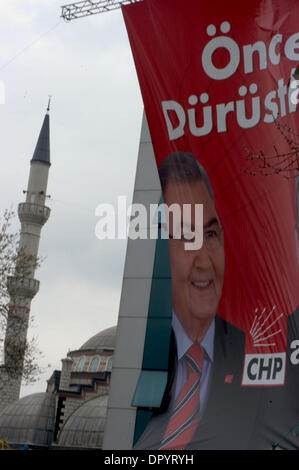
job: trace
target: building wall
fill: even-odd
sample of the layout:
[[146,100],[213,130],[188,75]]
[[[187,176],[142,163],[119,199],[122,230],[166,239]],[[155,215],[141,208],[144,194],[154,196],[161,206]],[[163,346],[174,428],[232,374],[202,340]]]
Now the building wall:
[[78,397],[64,396],[64,393],[59,393],[59,398],[63,399],[63,403],[61,407],[61,410],[59,418],[59,424],[58,428],[57,439],[59,439],[59,434],[63,428],[67,421],[70,416],[81,406],[87,401],[95,398],[99,396],[103,396],[109,394],[109,386],[106,385],[108,384],[100,385],[97,384],[94,390],[89,391],[85,391]]
[[[104,438],[103,449],[112,449],[124,450],[132,448],[135,428],[136,408],[131,406],[132,401],[141,370],[145,337],[156,246],[156,239],[150,239],[147,231],[147,239],[128,240],[127,250],[121,297],[117,330],[115,353],[112,372],[106,424]],[[143,118],[133,199],[133,203],[144,203],[147,207],[151,204],[158,204],[161,197],[161,186],[156,166],[155,159],[147,122],[144,114]]]

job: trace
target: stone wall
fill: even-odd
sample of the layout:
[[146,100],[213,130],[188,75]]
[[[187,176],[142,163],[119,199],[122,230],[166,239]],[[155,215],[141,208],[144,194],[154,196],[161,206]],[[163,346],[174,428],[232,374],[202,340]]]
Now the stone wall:
[[20,389],[21,385],[21,377],[14,378],[9,374],[4,365],[0,365],[0,413],[7,406],[19,398]]

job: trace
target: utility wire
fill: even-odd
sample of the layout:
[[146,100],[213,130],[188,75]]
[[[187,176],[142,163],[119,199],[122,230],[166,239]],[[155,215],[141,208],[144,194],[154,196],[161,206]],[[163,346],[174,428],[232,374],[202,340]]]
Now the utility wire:
[[51,32],[61,24],[63,24],[63,21],[61,20],[53,26],[48,30],[35,39],[35,40],[26,46],[0,67],[0,71],[1,71],[5,68],[17,58],[34,45],[44,37]]

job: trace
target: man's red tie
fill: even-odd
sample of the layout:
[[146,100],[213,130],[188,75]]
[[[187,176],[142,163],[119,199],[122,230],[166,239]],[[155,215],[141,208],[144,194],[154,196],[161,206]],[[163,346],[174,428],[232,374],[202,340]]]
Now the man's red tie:
[[179,395],[162,441],[160,448],[162,450],[177,450],[182,449],[191,441],[196,429],[199,417],[199,407],[200,401],[199,384],[201,376],[203,363],[203,352],[199,344],[193,344],[185,354],[184,359],[188,369],[188,379]]

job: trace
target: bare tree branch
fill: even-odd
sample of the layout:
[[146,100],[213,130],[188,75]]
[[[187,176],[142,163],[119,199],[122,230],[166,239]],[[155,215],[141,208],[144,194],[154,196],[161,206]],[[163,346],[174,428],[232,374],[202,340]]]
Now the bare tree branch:
[[[0,217],[0,350],[4,351],[5,346],[5,368],[13,376],[22,374],[22,379],[25,385],[36,381],[38,377],[43,371],[39,365],[39,361],[43,356],[37,345],[37,337],[21,342],[22,332],[22,328],[24,328],[23,313],[18,314],[11,307],[17,304],[18,293],[20,284],[29,277],[31,272],[40,266],[41,260],[31,255],[26,254],[24,250],[20,249],[18,245],[19,239],[19,233],[12,233],[11,228],[12,222],[15,215],[12,209],[5,211],[2,217]],[[11,327],[15,333],[10,339],[5,336],[8,320]],[[33,316],[26,320],[26,326],[32,327],[33,323]]]
[[[274,152],[266,156],[262,150],[257,154],[245,147],[247,154],[246,160],[251,163],[250,167],[242,171],[253,176],[257,175],[270,176],[276,174],[280,174],[285,178],[290,179],[296,177],[299,171],[299,134],[289,126],[282,123],[278,116],[273,116],[273,120],[279,133],[288,146],[291,151],[285,152],[279,152],[274,144],[273,146]],[[299,66],[297,66],[293,75],[296,82],[296,85],[294,89],[299,88]]]

